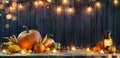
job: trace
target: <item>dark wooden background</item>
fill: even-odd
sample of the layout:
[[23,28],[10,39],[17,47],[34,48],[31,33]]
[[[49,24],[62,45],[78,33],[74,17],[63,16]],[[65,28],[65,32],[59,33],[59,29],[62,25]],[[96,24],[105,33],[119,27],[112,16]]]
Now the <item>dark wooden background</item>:
[[[29,27],[29,29],[35,29],[39,31],[44,38],[46,34],[49,33],[54,35],[54,40],[61,43],[63,47],[64,46],[71,45],[83,46],[96,45],[94,44],[98,42],[103,39],[103,35],[106,31],[110,31],[112,33],[113,39],[115,43],[116,46],[120,45],[120,5],[116,6],[113,5],[113,0],[101,0],[99,1],[103,4],[102,5],[101,9],[97,10],[95,7],[93,13],[90,15],[85,14],[84,8],[90,5],[94,6],[88,1],[90,0],[81,0],[81,2],[77,2],[77,0],[71,0],[69,1],[74,1],[70,4],[75,7],[75,13],[72,15],[68,15],[65,13],[59,14],[61,15],[56,14],[55,10],[56,6],[56,5],[49,4],[45,7],[43,7],[35,8],[32,4],[26,3],[23,4],[26,5],[26,9],[23,11],[18,11],[18,10],[14,13],[12,14],[14,15],[18,18],[17,19],[16,21],[11,20],[7,20],[6,17],[7,13],[5,13],[5,9],[0,10],[0,14],[2,14],[2,16],[0,16],[0,43],[1,43],[6,40],[1,37],[11,36],[11,35],[15,34],[17,37],[19,33],[25,30],[22,26],[25,25]],[[10,28],[5,28],[5,24],[9,24],[10,26]],[[46,7],[50,6],[49,7],[49,8]],[[21,1],[23,0],[18,0]]]

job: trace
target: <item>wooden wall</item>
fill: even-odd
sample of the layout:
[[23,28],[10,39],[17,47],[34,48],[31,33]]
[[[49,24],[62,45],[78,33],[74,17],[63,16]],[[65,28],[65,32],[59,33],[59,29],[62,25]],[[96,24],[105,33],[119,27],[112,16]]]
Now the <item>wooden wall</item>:
[[[27,7],[26,8],[24,11],[21,11],[17,10],[13,15],[17,17],[17,20],[7,20],[6,17],[7,13],[5,13],[5,9],[0,10],[0,14],[2,14],[2,16],[0,16],[0,42],[7,41],[1,37],[4,37],[9,36],[15,34],[17,37],[19,33],[25,30],[22,26],[25,25],[29,27],[29,29],[35,29],[39,31],[43,37],[48,33],[52,34],[55,36],[53,37],[55,41],[59,42],[64,46],[74,44],[72,45],[83,46],[94,45],[101,40],[102,40],[103,35],[106,31],[110,31],[111,32],[113,36],[113,40],[114,40],[116,45],[119,45],[120,39],[120,6],[114,6],[112,0],[100,0],[101,3],[102,1],[102,8],[98,10],[95,7],[93,13],[90,15],[88,15],[83,12],[85,12],[84,8],[90,5],[94,6],[91,4],[89,4],[89,2],[85,0],[81,0],[81,2],[77,2],[77,0],[70,0],[75,2],[72,3],[72,7],[73,5],[75,9],[75,13],[72,15],[68,15],[65,13],[59,14],[61,15],[56,14],[55,9],[57,6],[50,4],[49,4],[45,7],[43,7],[35,8],[32,4],[26,3],[23,4]],[[10,28],[5,28],[5,24],[9,24],[10,26]],[[46,7],[48,7],[49,5],[49,8]]]

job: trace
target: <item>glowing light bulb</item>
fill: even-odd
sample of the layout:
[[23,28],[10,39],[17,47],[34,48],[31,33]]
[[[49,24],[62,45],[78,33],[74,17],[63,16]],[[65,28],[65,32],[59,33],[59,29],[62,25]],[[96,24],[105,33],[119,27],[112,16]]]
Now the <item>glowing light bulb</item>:
[[98,9],[99,8],[101,7],[101,3],[100,2],[96,2],[95,5]]
[[22,54],[26,54],[26,50],[23,49],[19,52]]
[[88,14],[92,13],[93,9],[92,7],[87,7],[86,11]]
[[75,8],[71,7],[67,9],[67,13],[69,14],[73,14],[74,13],[74,9]]
[[24,8],[22,4],[19,4],[18,6],[19,10],[23,10]]
[[17,3],[16,2],[12,2],[12,7],[17,7]]
[[15,10],[15,7],[10,6],[9,8],[10,12],[15,12],[16,8]]
[[76,47],[75,46],[71,46],[71,50],[74,51],[76,50]]
[[39,4],[36,0],[34,3],[35,7],[38,7],[39,5]]
[[8,52],[8,50],[4,49],[2,51],[3,54],[7,54]]
[[47,2],[52,3],[52,0],[47,0]]
[[60,6],[58,7],[57,8],[57,12],[59,15],[62,11],[62,7]]
[[57,51],[58,50],[54,49],[50,52],[55,53],[57,53]]
[[87,50],[85,51],[90,52],[90,48],[89,47],[85,49]]
[[118,5],[119,3],[119,1],[117,0],[115,0],[113,1],[114,5]]
[[7,14],[6,17],[8,20],[12,18],[12,14]]
[[0,4],[0,9],[4,9],[4,5],[2,4]]
[[38,4],[42,6],[43,6],[44,2],[40,0],[39,2],[38,0]]
[[10,3],[8,2],[10,1],[6,0],[5,3]]
[[69,0],[62,0],[62,4],[64,5],[68,5],[69,4]]
[[7,29],[11,26],[9,24],[5,24],[5,28],[7,28]]

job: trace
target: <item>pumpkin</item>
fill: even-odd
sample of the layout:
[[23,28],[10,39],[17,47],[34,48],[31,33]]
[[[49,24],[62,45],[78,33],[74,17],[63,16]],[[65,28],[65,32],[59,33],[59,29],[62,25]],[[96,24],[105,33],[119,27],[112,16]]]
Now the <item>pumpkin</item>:
[[22,49],[31,49],[34,45],[39,43],[42,39],[41,35],[40,34],[37,30],[28,30],[29,29],[25,26],[22,27],[25,27],[27,30],[28,31],[25,31],[21,32],[18,36],[18,43]]
[[45,46],[42,44],[36,44],[34,47],[34,51],[38,53],[41,53],[45,51]]
[[102,41],[99,42],[95,45],[101,49],[105,48],[104,47],[104,45]]
[[45,52],[49,52],[51,49],[48,47],[46,47],[45,50]]

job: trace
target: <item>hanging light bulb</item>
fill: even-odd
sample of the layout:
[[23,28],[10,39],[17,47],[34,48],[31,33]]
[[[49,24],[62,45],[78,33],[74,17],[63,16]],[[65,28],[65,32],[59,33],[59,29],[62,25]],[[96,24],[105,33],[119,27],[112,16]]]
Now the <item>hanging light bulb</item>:
[[5,28],[8,28],[6,29],[10,28],[10,26],[7,22],[7,24],[5,24]]
[[38,7],[39,5],[38,1],[35,1],[34,4],[35,7]]
[[90,14],[92,13],[93,9],[92,7],[87,7],[86,10],[87,13]]
[[62,7],[60,6],[58,7],[57,8],[57,14],[63,13],[62,12]]
[[41,6],[45,5],[44,4],[44,2],[40,0],[39,2],[38,0],[38,4]]
[[52,3],[54,1],[52,0],[47,0],[47,2]]
[[24,8],[22,4],[18,4],[18,8],[19,10],[23,10]]
[[15,12],[16,8],[11,6],[9,8],[10,13],[11,12]]
[[62,4],[64,5],[68,5],[69,4],[69,0],[62,0]]
[[0,4],[0,9],[4,9],[5,6],[2,4]]
[[115,0],[113,1],[114,5],[118,5],[119,3],[119,1],[117,0]]
[[94,7],[101,8],[101,3],[100,2],[96,2],[95,5],[96,6]]
[[5,3],[9,3],[9,0],[5,0]]
[[8,20],[12,18],[12,14],[7,14],[6,17]]
[[17,2],[12,2],[12,7],[16,8],[17,6]]
[[73,14],[74,12],[74,8],[73,7],[69,7],[68,9],[67,7],[67,13],[69,14]]

